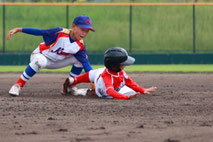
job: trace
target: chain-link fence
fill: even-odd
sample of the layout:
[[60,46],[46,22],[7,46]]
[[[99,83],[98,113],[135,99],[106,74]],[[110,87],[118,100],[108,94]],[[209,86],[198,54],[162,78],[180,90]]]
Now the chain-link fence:
[[204,5],[157,5],[110,5],[71,5],[73,4],[62,5],[58,4],[53,6],[51,4],[47,5],[4,5],[0,6],[0,52],[3,53],[17,53],[30,52],[35,49],[42,40],[42,37],[33,36],[19,33],[13,36],[11,40],[7,41],[5,38],[9,30],[16,27],[34,27],[43,29],[59,27],[70,28],[74,18],[79,15],[85,14],[91,17],[93,21],[93,26],[97,31],[94,33],[90,32],[85,41],[88,52],[102,52],[111,47],[116,46],[120,46],[125,48],[132,53],[213,53],[213,25],[213,5],[212,3]]
[[0,2],[46,2],[50,3],[57,2],[69,2],[67,3],[74,2],[106,2],[104,3],[109,2],[111,3],[115,2],[113,3],[118,2],[123,2],[121,3],[128,2],[138,2],[136,3],[140,2],[138,3],[145,2],[162,2],[160,3],[165,2],[163,3],[172,2],[212,2],[212,0],[0,0]]

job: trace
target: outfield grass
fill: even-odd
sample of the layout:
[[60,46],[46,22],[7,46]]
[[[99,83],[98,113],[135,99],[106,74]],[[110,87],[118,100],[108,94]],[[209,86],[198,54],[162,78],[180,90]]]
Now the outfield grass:
[[[142,53],[192,53],[193,49],[192,42],[193,37],[192,24],[192,6],[133,6],[132,10],[132,46],[133,52]],[[93,26],[96,30],[95,34],[91,31],[85,41],[87,46],[88,52],[98,51],[102,52],[109,48],[115,46],[121,46],[128,50],[129,48],[129,6],[69,6],[69,22],[70,28],[74,17],[78,15],[85,14],[89,16],[93,19]],[[44,29],[49,28],[62,27],[66,27],[66,6],[6,6],[6,32],[15,27],[35,27]],[[197,53],[206,53],[213,52],[213,39],[212,41],[213,33],[213,6],[196,6],[196,43]],[[11,40],[6,42],[6,51],[15,51],[19,52],[28,51],[30,52],[36,48],[39,43],[43,41],[42,37],[38,37],[20,33],[13,36]],[[2,6],[0,6],[0,17],[2,20]],[[2,50],[2,38],[0,38],[0,50]],[[2,31],[2,22],[0,22],[0,31]],[[153,0],[149,1],[153,3]]]
[[[213,73],[213,65],[133,65],[125,68],[125,71],[130,72],[190,72],[188,73],[193,72],[205,73],[209,72]],[[22,72],[25,70],[26,66],[0,66],[0,72]],[[71,67],[64,67],[66,68],[56,69],[44,69],[39,72],[69,72]],[[102,65],[93,65],[94,70],[95,69],[100,68],[105,66]]]

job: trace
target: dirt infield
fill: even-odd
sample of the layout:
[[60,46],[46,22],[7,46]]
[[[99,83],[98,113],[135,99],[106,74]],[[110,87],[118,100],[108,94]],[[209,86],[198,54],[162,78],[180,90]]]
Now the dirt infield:
[[[64,96],[60,95],[60,89],[67,75],[60,73],[56,74],[50,73],[46,74],[42,73],[38,74],[28,82],[22,92],[21,96],[17,97],[12,97],[8,95],[8,91],[12,84],[16,81],[20,74],[12,74],[0,73],[0,142],[108,142],[106,141],[115,142],[121,141],[126,142],[212,142],[213,138],[213,74],[208,73],[204,74],[196,73],[131,73],[129,74],[136,82],[144,87],[157,86],[158,91],[150,95],[141,95],[131,100],[100,99],[95,97],[71,96]],[[79,87],[88,87],[88,84],[84,84]]]

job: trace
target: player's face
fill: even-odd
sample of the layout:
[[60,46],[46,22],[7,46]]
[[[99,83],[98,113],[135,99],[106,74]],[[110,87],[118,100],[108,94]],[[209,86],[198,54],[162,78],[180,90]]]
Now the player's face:
[[73,40],[80,40],[86,37],[87,36],[90,29],[84,28],[82,28],[78,26],[73,24],[72,27],[72,31],[71,36]]

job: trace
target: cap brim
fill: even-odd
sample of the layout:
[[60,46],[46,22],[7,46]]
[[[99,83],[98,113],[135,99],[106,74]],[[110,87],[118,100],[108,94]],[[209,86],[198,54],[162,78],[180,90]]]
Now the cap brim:
[[136,59],[130,56],[127,57],[129,58],[125,61],[121,63],[121,65],[128,66],[134,64],[135,60]]
[[94,32],[95,32],[95,30],[92,26],[88,25],[79,25],[81,24],[77,25],[82,28],[86,28]]

